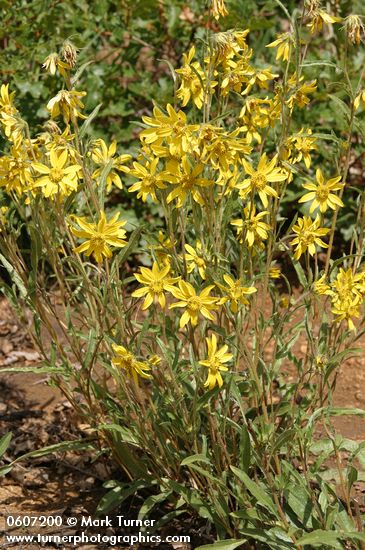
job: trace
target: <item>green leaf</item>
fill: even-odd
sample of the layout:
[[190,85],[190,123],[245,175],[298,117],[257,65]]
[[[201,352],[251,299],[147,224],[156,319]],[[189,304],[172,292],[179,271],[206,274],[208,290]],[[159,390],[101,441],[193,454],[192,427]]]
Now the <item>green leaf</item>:
[[311,416],[308,421],[308,429],[311,429],[312,425],[319,419],[323,416],[359,416],[365,418],[365,410],[360,409],[356,408],[344,407],[321,407],[314,412]]
[[191,464],[190,467],[202,475],[206,478],[215,483],[219,485],[223,488],[226,489],[226,485],[224,481],[223,481],[206,470],[202,468],[201,468],[195,464]]
[[153,529],[156,533],[156,531],[160,530],[161,527],[166,524],[171,523],[171,521],[183,514],[187,514],[187,510],[185,508],[177,510],[174,510],[166,514],[156,521],[153,526]]
[[211,464],[209,458],[202,454],[196,454],[185,458],[181,463],[181,466],[186,466],[190,464],[192,464],[196,462],[204,462],[208,464]]
[[79,440],[65,441],[38,449],[27,453],[14,460],[12,464],[30,458],[35,458],[49,455],[58,452],[78,451],[89,450],[95,450],[95,447],[92,445],[90,440],[80,439]]
[[[150,483],[140,480],[138,480],[130,484],[123,484],[119,483],[104,495],[98,504],[96,511],[96,515],[103,515],[119,506],[120,504],[130,496],[136,494],[138,490],[143,489],[150,486]],[[107,482],[103,487],[107,487],[110,482]]]
[[142,225],[133,231],[129,237],[127,245],[115,256],[112,266],[111,271],[111,275],[114,276],[119,267],[129,256],[133,252],[137,245],[139,241],[142,230]]
[[341,67],[333,63],[326,61],[317,61],[315,62],[306,62],[302,63],[302,67],[319,66],[328,66],[340,71],[342,71]]
[[10,442],[12,438],[12,432],[10,432],[8,433],[0,439],[0,457],[1,459],[9,446]]
[[349,107],[343,100],[336,96],[332,94],[328,94],[328,97],[335,103],[335,107],[337,107],[336,111],[337,113],[341,112],[346,118],[349,122],[350,118],[350,109]]
[[100,102],[94,109],[84,122],[80,130],[79,135],[80,139],[82,139],[87,131],[89,127],[98,114],[99,111],[102,106]]
[[280,434],[277,438],[273,445],[271,453],[271,456],[281,449],[286,443],[290,441],[293,443],[296,434],[296,430],[294,429],[290,429]]
[[244,544],[248,540],[246,539],[239,539],[241,540],[233,539],[226,539],[228,540],[218,541],[209,545],[205,545],[197,547],[195,550],[233,550]]
[[298,279],[300,283],[304,289],[307,287],[307,279],[303,269],[300,263],[299,262],[294,260],[293,263],[294,267],[298,277]]
[[[86,62],[80,66],[75,74],[71,79],[71,82],[73,86],[79,79],[84,71],[90,64],[94,63],[94,61],[89,61],[87,62]],[[102,104],[98,105],[98,106],[100,110],[101,105]],[[90,117],[92,114],[91,112],[91,114]]]
[[12,470],[12,466],[10,465],[2,467],[0,469],[0,477],[2,477],[4,476]]
[[152,495],[145,500],[139,511],[138,518],[139,520],[143,520],[143,518],[147,515],[148,515],[155,505],[164,501],[172,494],[172,491],[166,491],[160,493],[156,495]]
[[31,262],[35,280],[36,280],[36,277],[38,262],[42,252],[42,246],[39,232],[35,226],[31,223],[28,223],[28,228],[31,240]]
[[201,498],[198,492],[172,480],[168,480],[168,483],[172,490],[176,492],[176,494],[180,495],[183,500],[188,504],[195,510],[196,510],[201,517],[209,520],[214,523],[215,519],[215,515],[211,508],[209,504]]
[[0,255],[0,260],[5,268],[8,272],[12,281],[14,282],[19,291],[22,298],[26,298],[27,294],[27,291],[23,282],[21,278],[15,269],[7,260],[1,253]]
[[348,487],[349,491],[350,491],[354,483],[357,481],[358,477],[358,473],[355,467],[351,464],[349,464],[347,468],[347,479]]
[[297,540],[297,545],[307,545],[320,546],[322,549],[324,545],[329,546],[338,550],[343,550],[343,545],[338,540],[343,537],[334,531],[327,531],[319,529],[306,534],[298,539]]
[[308,528],[312,528],[312,519],[313,505],[312,501],[305,488],[297,485],[292,485],[294,486],[288,484],[288,490],[287,501],[288,505],[295,514],[298,519],[304,527]]
[[158,59],[158,61],[165,63],[166,63],[169,69],[174,82],[175,87],[177,83],[177,73],[176,73],[174,68],[168,59]]
[[109,430],[117,433],[120,440],[124,442],[125,443],[129,443],[134,445],[139,446],[139,442],[138,441],[133,434],[129,429],[119,425],[115,424],[101,424],[97,426],[98,431],[99,430]]
[[5,372],[10,373],[18,373],[20,372],[25,373],[48,374],[65,374],[65,370],[61,368],[53,367],[42,367],[32,366],[34,367],[29,366],[29,367],[0,367],[0,374]]
[[364,542],[365,542],[365,533],[355,532],[346,532],[342,534],[341,533],[341,538],[348,539],[352,541],[358,540]]
[[242,426],[240,437],[240,457],[239,457],[241,469],[247,474],[250,464],[251,458],[251,443],[249,434],[246,426]]
[[287,538],[286,533],[280,531],[280,537],[278,537],[278,532],[274,532],[266,531],[262,529],[248,528],[240,528],[239,530],[242,534],[246,535],[255,542],[260,541],[265,543],[273,550],[293,550],[294,546],[293,542],[287,542],[283,538],[283,534]]
[[248,490],[254,497],[257,501],[257,505],[258,503],[269,511],[276,517],[278,517],[278,512],[276,507],[273,501],[263,488],[259,484],[254,481],[243,471],[233,466],[229,467],[237,477],[243,482],[245,486]]

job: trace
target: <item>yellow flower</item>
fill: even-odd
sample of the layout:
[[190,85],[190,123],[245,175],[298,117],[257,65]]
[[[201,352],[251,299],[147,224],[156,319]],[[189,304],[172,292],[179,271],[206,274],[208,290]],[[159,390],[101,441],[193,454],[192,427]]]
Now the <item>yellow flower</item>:
[[334,300],[349,300],[351,301],[356,299],[358,303],[361,299],[362,293],[362,283],[361,285],[362,274],[358,275],[354,275],[351,268],[345,270],[341,267],[335,279],[332,283],[331,286],[333,292]]
[[0,157],[0,187],[3,187],[7,193],[15,192],[20,196],[31,188],[34,182],[32,177],[30,163],[29,159],[23,149],[18,149],[14,146],[12,146],[10,155],[5,155]]
[[266,152],[264,153],[260,159],[256,171],[251,164],[244,159],[242,159],[242,163],[246,172],[250,177],[245,179],[242,183],[237,185],[236,187],[241,190],[240,196],[243,198],[250,192],[254,193],[258,192],[260,198],[265,208],[268,206],[268,196],[278,198],[278,195],[275,189],[268,185],[268,183],[281,182],[287,179],[288,175],[282,172],[280,168],[276,167],[278,157],[276,154],[272,160],[267,162]]
[[335,320],[336,322],[340,322],[346,320],[348,324],[348,328],[353,331],[357,330],[356,329],[352,317],[359,318],[360,316],[360,305],[356,300],[350,301],[345,300],[343,301],[339,300],[333,305],[331,310],[333,314],[337,316]]
[[[218,65],[222,63],[225,67],[231,61],[233,57],[248,50],[248,47],[246,42],[246,38],[249,32],[249,28],[243,31],[233,31],[231,30],[223,32],[218,32],[213,34],[211,40],[214,59],[215,64]],[[211,62],[208,57],[205,62]]]
[[332,24],[341,21],[341,18],[332,16],[324,11],[322,10],[317,10],[312,14],[311,21],[307,26],[310,27],[310,31],[313,35],[315,32],[319,32],[323,29],[323,24]]
[[[191,98],[198,109],[202,108],[204,99],[206,82],[205,75],[198,61],[192,62],[195,55],[195,48],[193,45],[190,49],[188,54],[183,53],[183,67],[174,71],[181,77],[181,84],[177,92],[177,96],[182,102],[182,107],[186,106]],[[213,81],[210,84],[210,94],[213,90],[213,88],[218,83]]]
[[182,328],[190,321],[193,326],[197,326],[199,314],[200,312],[204,317],[213,321],[215,320],[215,316],[210,312],[216,308],[217,298],[208,296],[215,285],[211,285],[205,288],[200,294],[196,294],[194,287],[190,283],[183,281],[178,281],[179,288],[171,288],[170,291],[174,297],[181,301],[172,304],[168,307],[171,309],[177,307],[182,308],[186,308],[180,320],[180,328]]
[[164,308],[166,304],[165,291],[172,291],[172,285],[180,278],[173,278],[168,276],[170,271],[170,265],[166,265],[160,270],[156,261],[154,262],[151,270],[145,267],[140,267],[140,274],[134,274],[135,277],[143,286],[132,293],[132,297],[138,297],[146,296],[141,309],[146,310],[154,302],[158,301],[161,307]]
[[316,139],[315,137],[311,137],[312,131],[311,129],[307,129],[306,131],[302,128],[296,135],[291,137],[288,141],[290,147],[291,143],[298,153],[289,159],[292,164],[299,162],[303,159],[305,165],[308,170],[311,165],[311,158],[310,154],[311,150],[315,150],[318,148],[315,144]]
[[321,276],[318,280],[314,282],[313,287],[315,292],[320,295],[332,295],[333,293],[330,288],[330,286],[326,283],[326,279],[325,275]]
[[188,125],[186,114],[180,110],[177,113],[169,103],[166,107],[167,115],[156,106],[153,110],[153,117],[144,116],[142,119],[145,124],[151,127],[143,130],[140,135],[143,142],[150,144],[160,141],[161,145],[161,139],[168,138],[168,143],[171,155],[177,155],[181,156],[189,151],[191,146],[190,142],[191,138],[191,133],[198,128],[198,125]]
[[242,56],[242,53],[236,61],[230,60],[225,62],[224,64],[225,71],[222,76],[221,87],[221,94],[225,97],[230,91],[234,91],[240,94],[244,83],[247,84],[248,80],[252,75],[252,68],[248,65],[253,52],[247,48]]
[[276,99],[272,100],[267,98],[263,99],[255,98],[250,98],[245,103],[240,112],[239,117],[242,121],[241,129],[246,133],[246,138],[248,143],[250,144],[254,138],[259,143],[261,143],[261,136],[259,132],[269,126],[274,126],[276,121],[280,118],[280,103]]
[[171,154],[170,147],[167,145],[159,145],[157,141],[156,143],[152,144],[149,146],[145,144],[142,148],[142,151],[146,154],[143,156],[152,157],[157,157],[161,160],[163,159],[165,163],[165,170],[170,173],[174,173],[178,168],[185,154],[181,155],[176,152],[176,150],[174,154]]
[[116,355],[112,359],[112,364],[116,367],[118,367],[125,370],[128,377],[132,377],[136,385],[138,385],[138,376],[145,379],[151,379],[152,375],[147,372],[151,370],[151,364],[146,362],[137,360],[136,357],[123,346],[114,344],[113,343],[112,348]]
[[217,305],[222,305],[229,301],[231,309],[233,313],[237,313],[239,304],[248,306],[249,302],[246,297],[258,291],[255,287],[245,287],[241,285],[241,279],[235,280],[227,274],[225,274],[222,276],[228,287],[223,286],[225,285],[218,284],[219,288],[221,288],[225,294],[217,303]]
[[181,208],[189,195],[191,195],[194,201],[201,205],[204,205],[204,201],[199,188],[213,185],[213,181],[200,177],[200,176],[204,169],[204,164],[198,164],[193,167],[186,156],[185,156],[175,172],[166,176],[166,181],[176,185],[175,189],[168,194],[167,201],[168,204],[177,198],[176,208]]
[[212,4],[211,8],[213,17],[217,20],[221,17],[224,17],[228,15],[228,11],[225,5],[225,0],[211,0]]
[[272,279],[277,279],[281,277],[282,270],[281,269],[281,268],[275,266],[271,266],[269,270],[269,278]]
[[276,40],[265,46],[268,48],[274,48],[278,46],[278,50],[276,56],[276,60],[280,60],[282,57],[284,61],[289,61],[292,38],[290,33],[286,32],[278,35]]
[[130,192],[138,191],[137,198],[141,198],[145,203],[149,195],[153,201],[157,202],[156,190],[161,189],[165,189],[164,181],[167,173],[163,172],[156,174],[157,167],[160,159],[156,157],[151,161],[146,161],[145,167],[137,162],[133,162],[134,170],[130,170],[130,175],[139,178],[139,181],[131,185],[128,190]]
[[309,217],[305,216],[297,220],[297,225],[294,225],[293,230],[297,235],[291,242],[290,244],[297,245],[294,255],[294,259],[298,260],[302,254],[308,250],[309,253],[312,257],[316,251],[316,244],[324,248],[328,248],[328,245],[322,241],[321,237],[326,235],[331,230],[326,228],[320,228],[320,218],[318,214],[314,222]]
[[362,274],[358,275],[354,275],[351,268],[347,269],[346,271],[341,267],[336,278],[331,285],[331,289],[332,313],[337,316],[335,320],[336,322],[347,321],[349,329],[354,331],[356,328],[352,319],[353,317],[358,318],[360,315],[360,307],[363,297]]
[[161,229],[158,234],[158,245],[151,245],[150,248],[153,253],[154,257],[156,257],[158,264],[164,266],[171,266],[171,252],[176,244],[176,239],[172,242],[170,238],[165,236]]
[[218,185],[223,187],[222,191],[219,196],[223,196],[230,195],[236,187],[239,180],[241,176],[241,172],[236,164],[233,169],[225,173],[221,173],[215,183]]
[[231,353],[227,353],[228,349],[228,345],[224,345],[217,351],[217,339],[214,333],[211,338],[207,337],[206,339],[207,345],[207,359],[198,362],[199,364],[209,369],[207,379],[203,386],[212,390],[217,385],[221,388],[223,384],[223,379],[221,373],[229,370],[224,364],[232,360],[233,356]]
[[65,167],[68,159],[68,155],[67,150],[62,151],[59,156],[54,149],[50,149],[50,160],[51,168],[45,165],[34,161],[31,166],[34,170],[43,175],[37,179],[34,185],[35,188],[41,187],[43,193],[46,198],[55,196],[56,195],[64,196],[69,195],[72,191],[76,191],[78,182],[77,177],[78,173],[82,168],[78,164]]
[[9,115],[15,115],[17,112],[17,110],[13,104],[13,100],[15,93],[16,92],[11,92],[9,95],[9,84],[2,84],[0,90],[0,110],[1,114],[5,113]]
[[[290,109],[292,110],[296,104],[299,108],[303,108],[310,103],[310,99],[307,96],[312,93],[317,89],[316,80],[296,86],[296,82],[295,75],[290,81],[295,89],[286,102]],[[299,80],[300,83],[303,80],[303,76]]]
[[16,146],[14,147],[20,148],[25,136],[26,123],[17,113],[13,114],[9,114],[4,111],[1,114],[1,123],[3,124],[4,130],[6,137]]
[[81,229],[71,227],[71,231],[76,237],[87,240],[73,250],[78,253],[85,252],[87,256],[93,254],[97,262],[100,263],[103,261],[103,257],[112,258],[112,252],[109,246],[118,247],[124,247],[127,243],[126,238],[126,232],[122,228],[127,222],[122,220],[118,221],[120,213],[116,213],[109,221],[106,218],[105,212],[101,210],[98,223],[90,223],[86,221],[84,217],[73,216],[72,220],[76,222]]
[[364,107],[365,103],[365,90],[362,90],[355,99],[354,102],[354,108],[356,111],[359,107],[361,102]]
[[326,355],[320,354],[315,357],[315,365],[319,371],[324,371],[325,368],[328,362],[328,359]]
[[57,53],[52,53],[48,55],[43,64],[42,67],[53,76],[56,74],[57,68],[61,75],[65,76],[66,72],[71,69],[70,65],[62,61],[59,57]]
[[311,191],[299,199],[299,203],[305,203],[303,202],[313,201],[310,208],[310,213],[312,213],[315,209],[319,207],[322,213],[326,212],[328,208],[330,208],[335,211],[337,207],[343,207],[344,205],[341,199],[336,195],[331,192],[340,190],[344,185],[343,183],[339,184],[342,176],[337,176],[326,181],[323,176],[321,169],[319,167],[316,171],[316,176],[317,184],[313,183],[308,183],[303,185],[304,188]]
[[[201,160],[206,164],[210,164],[222,173],[228,172],[230,165],[235,165],[239,159],[241,154],[249,154],[252,149],[248,144],[246,139],[238,137],[242,130],[239,128],[229,133],[219,133],[216,128],[213,130],[207,127],[205,136],[203,131],[199,137],[200,140],[203,145]],[[205,138],[211,133],[212,139],[210,141]]]
[[84,108],[84,104],[81,102],[81,98],[85,96],[87,92],[72,90],[60,90],[58,94],[49,101],[47,105],[47,108],[50,112],[52,118],[55,118],[62,114],[65,124],[68,124],[74,118],[87,118],[79,111]]
[[271,72],[271,68],[263,69],[255,69],[251,68],[251,77],[249,78],[247,87],[242,91],[242,95],[246,95],[249,94],[255,84],[259,86],[260,89],[268,89],[269,82],[280,75]]
[[237,236],[242,244],[246,240],[250,248],[256,243],[260,243],[268,238],[268,232],[270,229],[270,225],[260,220],[270,213],[267,211],[260,212],[256,215],[256,207],[252,204],[250,204],[244,208],[244,220],[240,219],[234,220],[230,224],[237,227]]
[[206,277],[205,272],[206,267],[206,263],[203,257],[203,252],[201,242],[198,240],[196,243],[196,250],[191,246],[189,244],[185,244],[185,249],[188,254],[185,254],[185,259],[187,263],[187,270],[190,274],[196,267],[203,281]]
[[96,169],[92,175],[92,177],[98,181],[107,165],[110,165],[110,170],[106,178],[106,186],[108,192],[114,184],[117,188],[122,189],[122,181],[117,171],[121,171],[127,173],[129,172],[129,168],[124,164],[132,159],[131,155],[126,154],[115,157],[117,144],[114,140],[108,148],[103,139],[99,139],[94,141],[91,151],[91,158],[100,168]]

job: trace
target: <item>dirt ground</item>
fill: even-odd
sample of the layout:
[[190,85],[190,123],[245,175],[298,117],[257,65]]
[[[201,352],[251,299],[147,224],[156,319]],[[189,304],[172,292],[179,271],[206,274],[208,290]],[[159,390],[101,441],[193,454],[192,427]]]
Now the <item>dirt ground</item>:
[[[16,374],[1,373],[1,367],[36,365],[40,358],[23,329],[18,323],[5,299],[0,298],[0,437],[9,431],[13,433],[12,443],[5,457],[5,462],[34,449],[66,440],[77,439],[84,428],[78,424],[68,404],[58,390],[46,384],[45,377],[22,373]],[[108,465],[101,460],[94,462],[88,453],[68,453],[64,457],[44,456],[18,465],[4,478],[0,478],[0,548],[12,549],[24,547],[20,544],[15,546],[3,541],[5,533],[11,534],[11,528],[6,526],[6,516],[35,515],[91,516],[105,491],[102,487],[104,480],[112,479],[113,472],[108,471]],[[334,406],[352,406],[365,409],[365,360],[362,356],[350,359],[342,366],[335,393]],[[344,437],[360,441],[365,441],[365,420],[358,417],[348,416],[336,419],[336,428]],[[361,508],[365,505],[365,481],[358,481],[356,490]],[[26,544],[28,550],[60,547],[55,544]],[[96,545],[77,545],[79,549],[109,548],[108,544],[101,543]],[[188,549],[190,545],[176,544],[157,547],[164,548]],[[60,533],[56,528],[47,528],[47,532]],[[77,531],[68,529],[67,535]],[[99,529],[104,535],[108,529]],[[359,345],[365,349],[365,341]],[[113,546],[122,549],[126,546]],[[144,545],[138,548],[148,548]]]

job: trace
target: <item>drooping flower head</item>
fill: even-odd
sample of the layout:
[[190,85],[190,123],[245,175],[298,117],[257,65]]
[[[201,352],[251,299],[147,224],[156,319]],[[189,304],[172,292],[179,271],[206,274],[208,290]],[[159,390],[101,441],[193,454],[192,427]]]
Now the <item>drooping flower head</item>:
[[112,359],[112,364],[117,367],[124,370],[127,376],[133,379],[136,385],[138,385],[138,377],[146,379],[151,379],[152,375],[148,372],[151,371],[151,364],[137,359],[134,354],[127,350],[124,346],[113,344],[112,348],[116,355]]

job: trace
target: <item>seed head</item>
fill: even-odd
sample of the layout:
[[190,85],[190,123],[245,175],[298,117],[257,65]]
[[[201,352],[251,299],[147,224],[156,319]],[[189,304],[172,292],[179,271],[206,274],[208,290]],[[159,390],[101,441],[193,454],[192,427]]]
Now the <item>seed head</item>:
[[66,40],[63,45],[61,51],[61,55],[65,61],[72,68],[76,65],[77,59],[77,50],[75,46],[68,40]]
[[60,134],[62,133],[61,130],[56,122],[52,120],[48,120],[43,126],[44,130],[49,133],[52,134]]
[[360,17],[357,15],[350,15],[345,18],[345,23],[343,28],[345,29],[347,37],[350,43],[354,44],[359,45],[361,40],[361,33],[365,36],[365,28],[362,22]]

